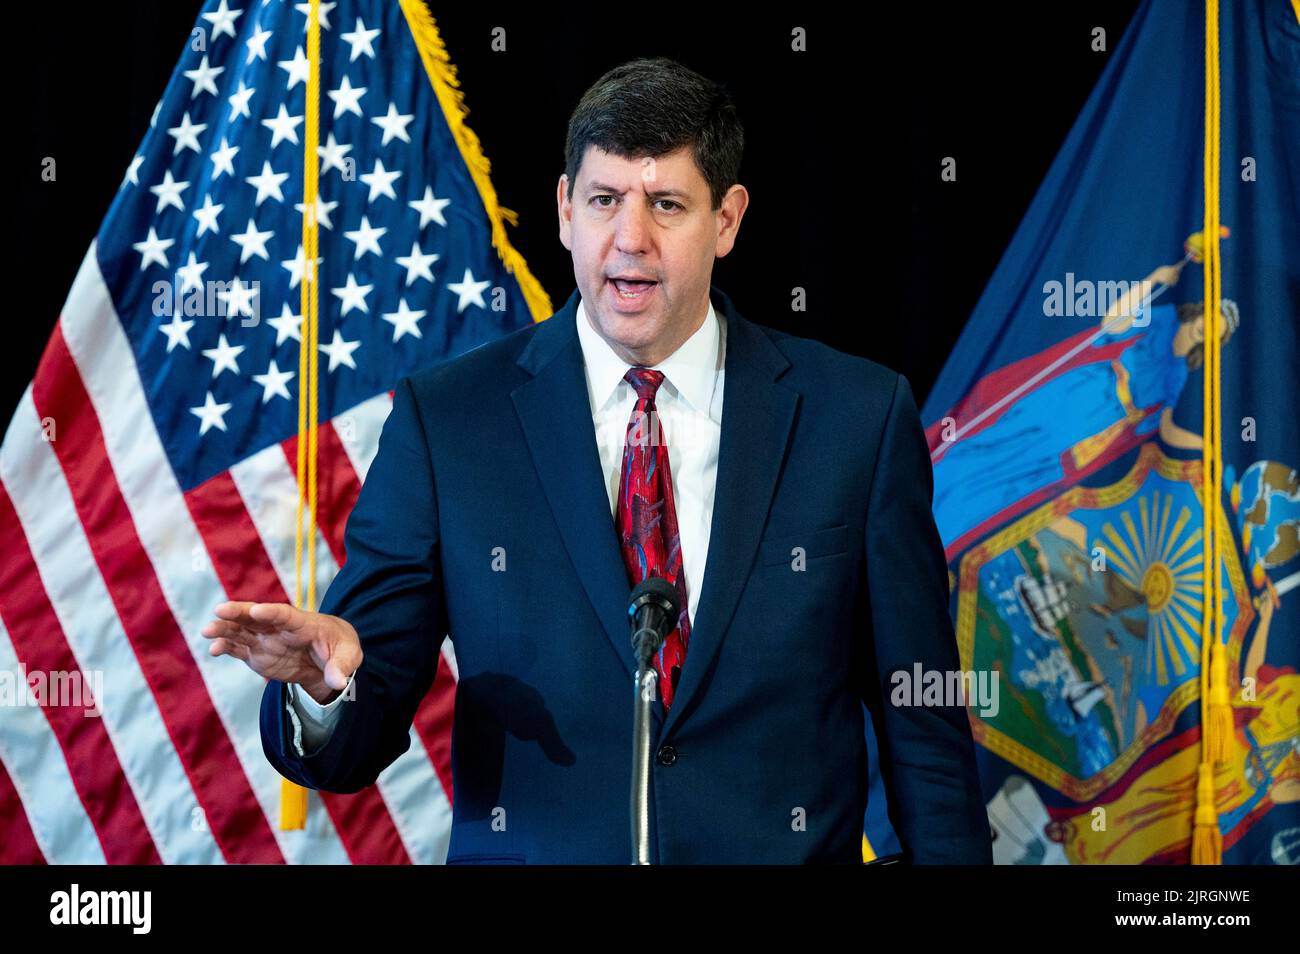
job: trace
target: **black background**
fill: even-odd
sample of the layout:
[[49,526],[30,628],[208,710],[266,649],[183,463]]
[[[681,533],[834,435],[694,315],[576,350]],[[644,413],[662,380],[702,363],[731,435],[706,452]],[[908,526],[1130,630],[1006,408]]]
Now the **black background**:
[[[571,258],[557,237],[555,198],[568,116],[584,90],[608,68],[638,56],[668,55],[729,86],[737,99],[748,142],[740,176],[751,197],[735,250],[716,263],[713,278],[746,317],[874,359],[905,374],[922,402],[1042,178],[1138,5],[1127,3],[875,6],[856,13],[808,7],[723,13],[688,7],[689,16],[638,4],[609,10],[568,5],[529,12],[509,12],[494,5],[434,4],[433,11],[467,97],[468,123],[482,141],[501,203],[520,214],[511,238],[558,308],[574,288]],[[9,223],[12,248],[0,410],[6,422],[32,375],[81,260],[98,229],[203,5],[187,0],[115,0],[111,3],[25,5],[8,12],[7,89],[29,112],[16,149],[19,223]],[[807,289],[808,312],[791,313],[791,288]],[[940,163],[947,155],[956,159],[957,181],[941,182]],[[807,52],[791,52],[791,30],[807,29]],[[41,181],[43,158],[57,159],[57,181]],[[1095,27],[1106,29],[1108,53],[1091,50]],[[492,50],[493,29],[506,30],[506,52]]]

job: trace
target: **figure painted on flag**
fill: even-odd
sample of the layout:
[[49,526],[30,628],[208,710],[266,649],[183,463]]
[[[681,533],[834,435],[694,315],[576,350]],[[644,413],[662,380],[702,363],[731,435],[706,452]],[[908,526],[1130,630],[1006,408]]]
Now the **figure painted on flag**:
[[[1191,372],[1203,362],[1204,323],[1203,302],[1139,307],[1145,283],[1136,284],[1113,304],[1100,324],[1104,331],[1074,360],[1045,381],[1017,397],[987,423],[936,451],[934,513],[945,546],[1004,514],[1008,507],[1045,496],[1048,490],[1070,484],[1158,431],[1166,445],[1199,451],[1202,437],[1173,423],[1173,411]],[[1184,262],[1155,269],[1145,280],[1146,286],[1175,284]],[[1236,304],[1224,299],[1221,340],[1226,343],[1240,321]],[[1144,325],[1133,320],[1136,313],[1150,317]]]

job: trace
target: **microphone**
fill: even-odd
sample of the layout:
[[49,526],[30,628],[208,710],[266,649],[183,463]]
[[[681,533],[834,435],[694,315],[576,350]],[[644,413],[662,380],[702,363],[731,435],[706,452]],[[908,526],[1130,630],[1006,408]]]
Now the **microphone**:
[[657,652],[669,633],[677,626],[680,613],[680,605],[676,588],[663,577],[649,576],[634,588],[631,594],[628,615],[632,633],[631,639],[639,670],[649,668],[649,661]]

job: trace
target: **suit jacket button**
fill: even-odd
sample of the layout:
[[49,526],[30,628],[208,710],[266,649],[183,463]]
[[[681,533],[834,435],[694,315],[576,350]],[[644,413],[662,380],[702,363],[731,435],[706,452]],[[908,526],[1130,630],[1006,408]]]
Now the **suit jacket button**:
[[657,760],[661,765],[668,766],[674,764],[677,758],[677,754],[675,748],[671,745],[664,745],[659,750],[657,754]]

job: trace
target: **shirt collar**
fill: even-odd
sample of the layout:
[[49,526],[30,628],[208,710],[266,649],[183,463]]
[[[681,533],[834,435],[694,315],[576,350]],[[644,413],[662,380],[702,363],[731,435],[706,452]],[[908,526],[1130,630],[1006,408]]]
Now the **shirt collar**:
[[[719,320],[710,300],[704,322],[679,348],[663,361],[651,367],[663,372],[667,383],[694,409],[706,415],[710,413],[719,364]],[[576,311],[577,330],[583,353],[588,388],[593,415],[613,399],[628,369],[634,366],[622,359],[593,328],[580,299]]]

